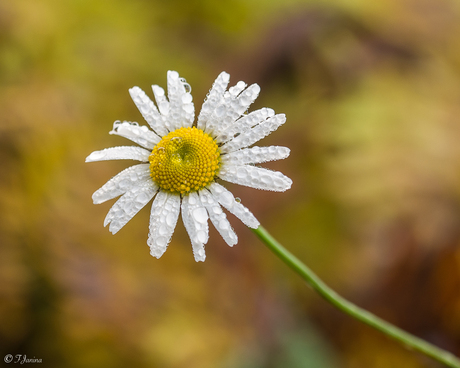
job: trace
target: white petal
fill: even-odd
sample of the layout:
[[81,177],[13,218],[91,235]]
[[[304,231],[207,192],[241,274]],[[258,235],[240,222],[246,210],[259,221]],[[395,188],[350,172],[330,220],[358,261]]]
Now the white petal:
[[[163,116],[169,116],[170,108],[169,102],[167,101],[164,90],[163,88],[157,85],[152,85],[152,90],[154,94],[157,105],[160,112]],[[167,129],[171,130],[174,130],[174,127],[172,125]]]
[[165,136],[168,132],[164,124],[164,121],[161,116],[153,102],[146,94],[143,90],[136,86],[129,90],[130,95],[144,118],[154,131],[156,133],[160,136]]
[[111,179],[94,193],[92,197],[94,204],[99,204],[123,194],[146,179],[150,179],[150,175],[149,164],[139,164],[130,167],[122,171]]
[[171,124],[175,129],[182,127],[191,127],[194,119],[194,105],[192,101],[192,95],[185,89],[190,87],[185,81],[184,79],[180,78],[178,73],[174,71],[168,71],[167,75],[168,85],[168,95],[170,107],[169,115]]
[[221,207],[217,201],[207,189],[205,189],[198,192],[201,202],[206,208],[212,223],[218,231],[229,246],[237,244],[238,239],[236,234],[230,224],[225,213],[223,212]]
[[242,133],[228,142],[224,144],[221,148],[221,153],[227,153],[235,151],[239,149],[247,147],[260,140],[274,131],[287,120],[284,114],[278,114],[248,130]]
[[217,183],[212,183],[209,188],[214,198],[223,206],[229,211],[237,217],[247,226],[253,228],[257,228],[260,224],[258,221],[250,211],[240,203],[236,201],[232,193],[225,188],[221,185]]
[[92,152],[87,158],[85,162],[91,162],[109,160],[128,159],[139,160],[137,161],[148,162],[150,151],[144,149],[139,147],[131,146],[122,146],[118,147],[114,147]]
[[275,146],[263,147],[255,146],[250,148],[246,148],[226,154],[221,156],[222,166],[227,164],[231,166],[234,165],[255,164],[283,159],[289,156],[290,150],[288,147]]
[[194,256],[196,261],[204,261],[206,257],[204,249],[204,244],[206,244],[208,240],[208,214],[201,202],[197,193],[193,192],[183,197],[182,202],[182,220],[191,240]]
[[231,166],[226,165],[222,167],[218,175],[222,179],[233,183],[258,189],[277,191],[281,192],[290,188],[292,184],[292,180],[286,176],[279,172],[270,170],[263,168],[249,165]]
[[251,85],[245,91],[241,92],[246,85],[244,82],[238,82],[236,86],[230,88],[229,91],[224,93],[214,107],[214,111],[208,116],[205,122],[205,133],[209,134],[215,137],[217,136],[227,128],[231,126],[248,108],[250,104],[254,101],[260,91],[260,87],[256,84]]
[[234,123],[224,130],[216,138],[217,143],[223,143],[233,139],[236,134],[240,134],[248,130],[254,126],[272,117],[275,113],[273,109],[267,108],[263,108],[252,112],[247,115],[245,115],[239,119]]
[[136,123],[116,121],[113,126],[113,130],[109,132],[109,134],[118,135],[128,139],[148,149],[152,150],[155,145],[162,139],[156,134],[147,128],[147,126],[140,126]]
[[206,128],[206,123],[210,116],[214,111],[217,106],[221,101],[221,100],[229,82],[230,76],[227,72],[221,72],[214,82],[212,87],[209,92],[205,101],[202,106],[200,113],[197,120],[197,128],[203,130]]
[[[241,87],[245,86],[244,82],[239,82],[235,87],[231,87],[228,94],[224,94],[224,98],[221,105],[216,107],[214,114],[209,118],[206,127],[206,133],[211,134],[215,137],[221,134],[225,130],[235,123],[249,107],[259,94],[261,88],[255,83],[242,92],[241,91]],[[237,87],[241,83],[240,88],[236,88],[236,91],[231,89]],[[240,91],[242,94],[237,95]]]
[[150,248],[150,254],[159,259],[165,251],[171,239],[173,233],[175,229],[180,211],[180,196],[160,191],[154,199],[151,210],[149,230],[149,235],[147,243]]
[[229,88],[228,92],[231,96],[236,98],[246,87],[247,85],[245,82],[241,81],[239,81],[236,85]]
[[109,230],[113,235],[117,232],[136,214],[150,201],[158,189],[158,186],[149,178],[127,191],[113,206],[109,211],[104,222],[104,226],[107,226],[110,222]]

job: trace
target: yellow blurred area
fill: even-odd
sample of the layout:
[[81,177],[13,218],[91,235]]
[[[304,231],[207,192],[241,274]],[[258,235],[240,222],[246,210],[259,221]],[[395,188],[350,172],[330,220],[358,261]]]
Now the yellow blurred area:
[[231,250],[215,230],[211,230],[206,263],[195,263],[187,234],[180,220],[167,253],[159,260],[150,256],[147,244],[149,205],[113,237],[102,222],[113,201],[94,206],[90,195],[131,162],[84,163],[85,157],[94,150],[131,143],[107,134],[115,120],[130,120],[145,124],[127,92],[135,84],[147,91],[152,83],[166,87],[166,70],[177,70],[191,86],[197,112],[217,74],[224,70],[231,74],[231,85],[240,80],[261,85],[261,94],[250,110],[268,106],[287,115],[287,123],[259,144],[291,147],[289,159],[264,165],[292,177],[294,185],[287,193],[270,193],[233,185],[229,187],[279,241],[298,256],[342,295],[412,333],[460,356],[460,4],[454,0],[385,0],[379,1],[259,0],[203,1],[117,0],[24,0],[0,2],[0,356],[21,354],[42,359],[42,367],[287,368],[345,368],[438,367],[433,362],[402,347],[334,310],[270,253],[236,217],[228,216],[240,239]]

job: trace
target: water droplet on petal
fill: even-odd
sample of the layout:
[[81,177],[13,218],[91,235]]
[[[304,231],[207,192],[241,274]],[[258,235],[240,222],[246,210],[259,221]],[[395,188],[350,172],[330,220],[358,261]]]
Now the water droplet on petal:
[[239,167],[237,171],[237,177],[241,179],[247,177],[248,173],[246,168],[243,167]]
[[219,229],[223,230],[227,230],[229,228],[229,224],[228,221],[224,220],[220,220],[218,225]]
[[221,117],[225,112],[226,110],[226,106],[224,105],[220,105],[215,111],[215,113],[217,117]]
[[[205,231],[201,230],[199,231],[198,231],[196,235],[197,237],[197,239],[200,243],[204,243],[206,240],[206,235]],[[201,249],[200,251],[204,254],[204,250]]]
[[159,109],[162,115],[167,115],[169,114],[169,110],[170,106],[169,107],[169,102],[165,101],[161,101],[159,104]]
[[188,113],[193,113],[194,111],[194,106],[190,104],[187,104],[183,106],[184,111]]
[[220,201],[221,201],[223,205],[228,206],[232,206],[233,204],[234,199],[231,193],[227,192],[223,193],[222,193],[220,197]]
[[107,154],[103,151],[95,151],[89,155],[87,160],[99,160],[105,157],[106,155]]
[[206,223],[207,219],[208,219],[208,215],[205,209],[206,208],[200,207],[193,210],[192,215],[195,220],[196,221],[200,223]]
[[190,93],[192,90],[191,86],[187,83],[184,83],[183,85],[187,93]]
[[182,103],[187,104],[191,103],[193,99],[192,95],[189,93],[187,93],[183,95],[181,99],[182,99]]
[[167,244],[167,239],[164,237],[158,237],[155,241],[156,245],[160,247],[165,247]]
[[176,218],[173,213],[168,213],[168,215],[166,217],[166,224],[170,227],[174,226],[176,219]]
[[163,236],[165,236],[168,232],[168,230],[166,226],[164,225],[160,225],[159,230],[158,228],[158,233]]
[[113,124],[113,130],[116,131],[117,131],[117,128],[123,123],[119,120],[116,120]]
[[196,198],[192,195],[189,195],[188,202],[191,205],[195,205],[197,202]]

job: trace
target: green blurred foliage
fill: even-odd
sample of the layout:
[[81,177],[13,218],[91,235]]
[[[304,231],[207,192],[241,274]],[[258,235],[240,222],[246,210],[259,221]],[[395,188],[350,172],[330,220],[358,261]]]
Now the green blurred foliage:
[[252,109],[268,106],[287,114],[288,122],[262,143],[288,146],[293,151],[288,159],[266,165],[291,177],[295,184],[287,193],[268,193],[236,186],[229,187],[251,209],[265,227],[343,295],[403,328],[460,355],[460,143],[460,5],[455,0],[309,1],[254,0],[204,1],[9,0],[0,3],[0,355],[21,354],[42,359],[46,367],[215,367],[258,368],[335,367],[339,368],[436,367],[435,363],[410,352],[334,310],[316,295],[260,244],[236,218],[230,218],[241,240],[230,250],[212,229],[205,264],[195,264],[184,227],[180,222],[169,248],[160,261],[151,257],[146,244],[149,208],[145,208],[114,237],[101,224],[112,203],[93,206],[90,194],[128,164],[124,162],[84,164],[84,158],[94,150],[127,143],[107,133],[116,119],[142,121],[127,92],[135,84],[148,91],[149,84],[166,85],[166,70],[177,70],[192,86],[197,111],[218,72],[229,71],[235,84],[240,79],[261,84],[262,92]]

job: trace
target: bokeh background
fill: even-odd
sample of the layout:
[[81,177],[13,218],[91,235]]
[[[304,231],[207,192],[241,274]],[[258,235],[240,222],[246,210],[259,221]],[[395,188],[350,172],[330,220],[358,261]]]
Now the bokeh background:
[[270,107],[287,115],[287,123],[262,142],[291,147],[289,159],[265,165],[293,178],[293,188],[285,193],[271,193],[229,185],[269,231],[342,295],[399,326],[450,351],[460,355],[460,7],[457,0],[287,0],[171,1],[151,0],[1,0],[0,13],[0,355],[19,354],[41,359],[45,367],[278,368],[340,368],[439,367],[432,361],[406,349],[333,309],[263,246],[251,231],[230,215],[240,240],[232,250],[212,228],[205,264],[194,263],[190,243],[180,220],[171,244],[161,261],[150,256],[146,243],[149,211],[148,205],[114,237],[101,224],[112,202],[94,206],[90,194],[131,162],[83,163],[90,151],[130,143],[108,133],[116,119],[144,123],[127,90],[136,84],[148,92],[150,84],[166,85],[166,70],[178,70],[192,87],[197,111],[217,74],[224,70],[231,74],[231,82],[259,83],[263,90],[251,109]]

